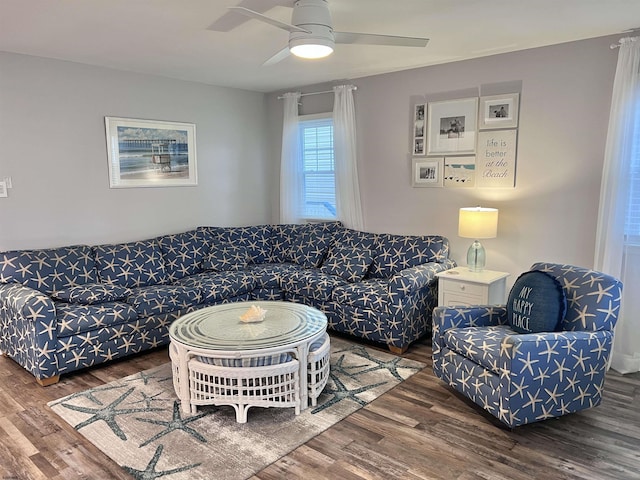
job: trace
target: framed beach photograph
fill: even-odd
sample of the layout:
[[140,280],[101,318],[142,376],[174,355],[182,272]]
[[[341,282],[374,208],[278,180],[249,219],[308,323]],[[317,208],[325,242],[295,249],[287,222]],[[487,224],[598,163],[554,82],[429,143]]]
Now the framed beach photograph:
[[443,183],[445,187],[466,188],[476,187],[476,156],[468,156],[466,157],[445,157],[444,162],[444,168]]
[[477,128],[478,108],[478,97],[447,101],[433,102],[428,103],[428,113],[427,124],[428,128],[427,143],[427,155],[448,154],[470,154],[475,153]]
[[113,117],[105,117],[110,188],[189,186],[197,185],[197,177],[195,124]]
[[518,119],[519,93],[517,93],[503,95],[487,96],[480,97],[480,101],[479,130],[493,129],[514,128],[518,126]]
[[412,162],[412,187],[442,187],[443,183],[443,174],[442,176],[444,157],[439,158],[413,159]]
[[413,155],[425,155],[425,151],[424,147],[425,141],[425,104],[418,104],[414,106],[413,123]]

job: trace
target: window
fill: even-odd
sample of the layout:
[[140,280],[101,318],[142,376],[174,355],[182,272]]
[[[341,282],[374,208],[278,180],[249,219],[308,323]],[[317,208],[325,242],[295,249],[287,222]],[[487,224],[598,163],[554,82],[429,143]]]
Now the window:
[[329,220],[336,219],[336,204],[333,138],[333,121],[330,113],[310,116],[301,116],[299,123],[300,147],[303,176],[303,185],[302,192],[303,200],[302,217],[306,219],[321,220]]
[[630,173],[630,187],[627,211],[625,222],[625,232],[627,239],[627,244],[640,245],[640,101],[635,107],[635,118],[633,136],[633,140],[630,153],[631,158]]

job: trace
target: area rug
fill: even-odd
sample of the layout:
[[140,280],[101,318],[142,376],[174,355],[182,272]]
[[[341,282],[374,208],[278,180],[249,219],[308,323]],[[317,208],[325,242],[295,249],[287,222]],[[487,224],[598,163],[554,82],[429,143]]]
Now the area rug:
[[163,477],[172,480],[224,479],[229,480],[246,479],[362,407],[421,369],[426,365],[333,337],[331,352],[331,371],[329,380],[315,407],[310,407],[296,416],[293,408],[249,408],[247,424],[237,424],[233,407],[201,407],[195,415],[183,414],[173,387],[170,363],[107,384],[62,398],[49,403],[50,408],[136,479]]

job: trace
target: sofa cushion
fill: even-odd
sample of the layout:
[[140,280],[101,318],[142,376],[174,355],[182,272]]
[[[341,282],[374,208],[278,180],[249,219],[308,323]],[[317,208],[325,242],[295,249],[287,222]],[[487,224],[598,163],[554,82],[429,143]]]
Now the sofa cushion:
[[299,243],[300,230],[305,226],[302,224],[278,224],[272,226],[272,246],[270,262],[279,263],[292,262],[292,257],[291,250],[292,246]]
[[287,294],[291,294],[306,298],[310,298],[325,301],[330,300],[332,295],[333,289],[346,283],[341,277],[330,275],[316,269],[296,270],[282,280],[282,288]]
[[517,335],[518,333],[507,325],[500,325],[496,326],[457,328],[452,328],[445,331],[443,337],[444,344],[451,350],[471,360],[477,364],[499,375],[500,373],[500,355],[502,342],[505,337],[511,335]]
[[180,285],[155,285],[136,288],[132,289],[130,294],[127,298],[127,303],[134,307],[139,316],[147,317],[149,316],[163,314],[187,308],[201,303],[202,298],[200,292],[197,288],[192,288]]
[[373,256],[371,250],[357,246],[345,246],[347,245],[338,246],[334,245],[331,248],[327,257],[322,264],[321,271],[326,274],[338,276],[351,283],[359,282],[364,278],[373,260]]
[[283,278],[286,278],[294,272],[298,271],[299,267],[291,263],[276,263],[272,264],[266,264],[250,266],[249,271],[253,276],[255,280],[255,286],[258,288],[267,288],[271,289],[276,288],[281,288]]
[[89,305],[107,302],[111,302],[124,299],[129,294],[129,289],[121,286],[105,284],[87,284],[56,291],[51,294],[53,299],[70,303],[82,304]]
[[138,315],[133,307],[123,302],[109,302],[96,305],[88,305],[74,304],[63,302],[55,302],[58,337],[65,337],[95,330],[99,330],[116,325],[128,323],[137,319]]
[[371,276],[377,278],[388,278],[402,270],[430,262],[442,262],[448,258],[449,243],[444,237],[435,235],[421,236],[409,236],[386,234],[377,234],[376,239],[376,246],[377,254],[374,259],[370,272]]
[[168,280],[171,283],[188,275],[199,273],[202,269],[202,262],[210,248],[208,237],[203,230],[192,230],[187,232],[162,236],[157,239],[164,258],[165,267]]
[[337,304],[344,305],[349,305],[357,308],[373,310],[377,310],[385,312],[390,301],[388,283],[387,281],[378,279],[368,279],[361,282],[342,285],[334,289],[332,298]]
[[565,295],[562,286],[552,275],[539,271],[529,271],[521,275],[514,284],[509,294],[507,306],[507,319],[512,328],[519,333],[553,332],[557,329],[565,314],[567,306]]
[[99,277],[103,283],[128,287],[141,287],[149,285],[163,284],[167,282],[167,276],[161,250],[156,240],[148,240],[119,244],[95,246],[96,260]]
[[83,245],[52,249],[0,252],[0,282],[5,283],[14,282],[19,283],[47,294],[70,287],[92,283],[96,283],[98,280],[93,253],[91,247]]
[[242,246],[237,246],[229,244],[219,244],[214,247],[209,255],[205,259],[202,264],[203,270],[220,271],[233,271],[242,270],[246,268],[250,259],[246,247]]
[[211,243],[211,248],[215,248],[216,244],[222,243],[245,247],[249,255],[251,263],[258,264],[265,263],[270,260],[272,247],[271,237],[272,233],[272,225],[257,225],[259,226],[235,227],[200,227],[199,230],[203,230],[209,235]]
[[349,229],[350,228],[337,228],[332,235],[332,245],[343,246],[360,246],[375,252],[376,246],[376,235],[372,233]]
[[271,261],[276,263],[283,262],[291,262],[306,268],[314,268],[319,266],[326,255],[333,238],[333,233],[341,226],[340,222],[324,222],[320,223],[295,225],[273,225],[273,247]]
[[250,272],[244,271],[230,271],[225,273],[205,272],[184,278],[175,283],[178,285],[182,285],[188,288],[195,288],[202,294],[201,303],[218,303],[226,299],[250,293],[256,284],[253,276]]

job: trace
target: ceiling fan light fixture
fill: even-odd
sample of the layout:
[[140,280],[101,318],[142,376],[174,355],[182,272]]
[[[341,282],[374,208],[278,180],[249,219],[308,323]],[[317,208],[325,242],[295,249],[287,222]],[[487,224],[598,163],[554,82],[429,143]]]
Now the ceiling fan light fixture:
[[318,59],[326,57],[333,53],[333,45],[330,45],[329,42],[319,42],[316,40],[297,41],[295,45],[290,41],[290,52],[295,56],[308,59]]

